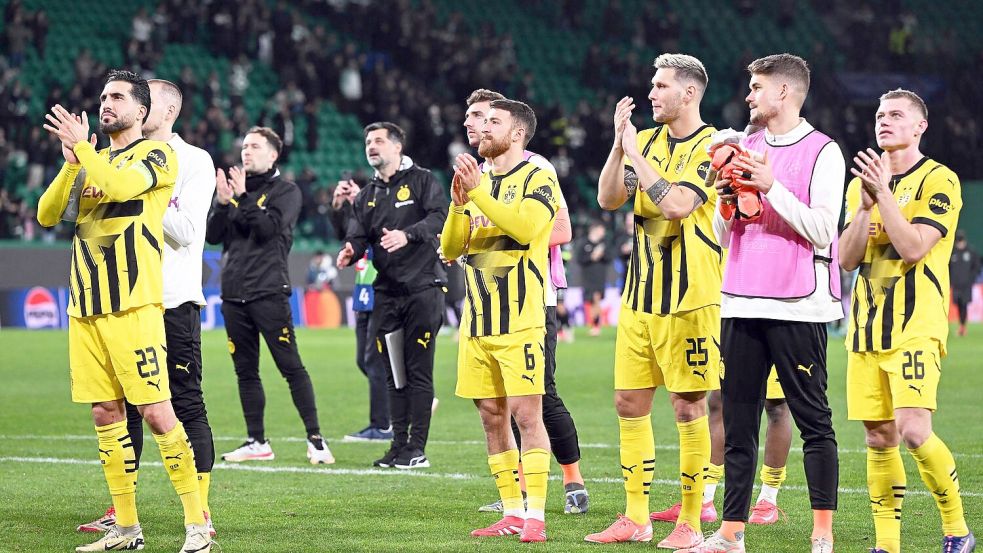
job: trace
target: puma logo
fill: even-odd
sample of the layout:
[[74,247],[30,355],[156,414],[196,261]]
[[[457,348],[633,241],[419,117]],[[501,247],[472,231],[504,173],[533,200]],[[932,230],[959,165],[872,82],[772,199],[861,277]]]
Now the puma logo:
[[529,375],[522,375],[521,378],[525,380],[527,380],[532,384],[534,385],[534,377]]
[[416,341],[421,345],[422,345],[424,349],[427,349],[430,341],[431,339],[431,334],[430,332],[426,332],[424,336],[424,338],[420,338]]
[[681,477],[687,478],[694,482],[696,482],[696,478],[701,473],[695,473],[692,475],[690,475],[684,472],[681,472]]
[[181,461],[181,457],[183,454],[183,452],[172,456],[165,456],[165,460],[166,460],[172,459]]
[[179,370],[182,370],[189,374],[190,374],[189,366],[191,364],[189,363],[183,365],[176,363],[175,364],[175,368]]
[[160,388],[159,383],[160,385],[160,380],[159,378],[156,382],[150,381],[146,381],[146,384],[155,387],[160,393]]
[[796,369],[805,372],[810,378],[812,375],[812,370],[814,365],[810,364],[807,368],[802,365],[797,365]]
[[106,455],[108,458],[111,454],[111,452],[110,450],[106,450],[98,449],[99,452]]
[[943,498],[948,496],[948,490],[946,489],[940,492],[933,491],[932,493],[939,497],[939,498]]
[[870,500],[871,504],[877,505],[883,507],[883,503],[885,499],[886,498],[882,498],[877,500],[876,501],[872,499]]
[[636,463],[635,465],[627,466],[621,465],[621,468],[629,473],[633,474],[633,470],[638,466]]
[[290,340],[289,336],[280,336],[279,338],[278,336],[278,341],[284,342],[285,343],[290,344]]
[[698,376],[705,381],[706,379],[706,375],[709,369],[705,369],[702,373],[698,371],[695,369],[693,369],[692,372],[694,375]]
[[910,384],[907,387],[917,392],[920,397],[922,396],[922,387],[915,387],[914,385]]

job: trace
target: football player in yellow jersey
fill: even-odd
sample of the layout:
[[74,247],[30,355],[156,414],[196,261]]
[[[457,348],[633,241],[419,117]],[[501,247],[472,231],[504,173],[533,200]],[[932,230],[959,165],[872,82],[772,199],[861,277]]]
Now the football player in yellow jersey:
[[75,549],[81,552],[144,548],[144,541],[135,506],[135,490],[138,465],[127,426],[123,398],[137,406],[150,427],[159,446],[164,466],[183,504],[187,536],[182,552],[208,553],[211,543],[203,515],[193,454],[185,432],[171,405],[166,366],[166,343],[163,319],[162,272],[163,218],[175,184],[178,159],[167,143],[142,139],[142,126],[149,114],[151,99],[148,82],[132,72],[111,70],[100,98],[100,130],[110,137],[110,148],[96,152],[94,134],[90,140],[87,113],[77,116],[56,104],[43,127],[60,140],[66,163],[39,201],[38,220],[43,226],[53,226],[63,218],[76,222],[70,282],[69,343],[72,397],[75,402],[91,404],[98,440],[98,450],[118,520],[99,541]]
[[866,429],[868,482],[876,533],[874,552],[899,553],[901,513],[907,480],[898,445],[903,441],[916,462],[923,480],[935,499],[942,518],[943,552],[969,552],[976,542],[965,521],[955,463],[950,450],[932,430],[932,414],[937,409],[936,394],[941,375],[940,359],[946,355],[950,294],[948,265],[962,202],[959,179],[950,169],[920,153],[920,141],[928,126],[926,104],[913,92],[900,89],[882,94],[875,118],[876,139],[881,155],[870,149],[855,156],[854,178],[848,186],[846,225],[840,240],[840,263],[845,270],[860,269],[854,290],[846,346],[848,350],[847,386],[849,419],[863,421]]
[[700,60],[684,54],[663,54],[654,61],[655,72],[649,97],[657,127],[637,133],[630,121],[634,101],[626,97],[619,102],[614,115],[615,143],[599,178],[598,202],[605,210],[615,210],[631,199],[634,203],[635,239],[618,324],[615,365],[615,404],[619,418],[622,467],[627,498],[627,513],[602,532],[586,536],[587,541],[601,543],[652,540],[648,498],[655,462],[655,448],[650,416],[655,389],[666,385],[674,411],[680,438],[680,482],[683,502],[673,532],[658,547],[679,548],[698,546],[703,540],[700,522],[705,470],[709,463],[710,437],[706,405],[706,392],[719,388],[721,249],[714,238],[712,219],[717,193],[703,183],[710,165],[707,146],[714,129],[702,121],[699,107],[709,79]]
[[[457,396],[474,399],[486,434],[489,466],[503,501],[503,518],[491,526],[472,531],[473,537],[519,535],[522,542],[546,541],[544,517],[549,466],[550,444],[542,417],[542,396],[544,392],[545,286],[549,286],[548,249],[554,219],[559,206],[556,176],[524,160],[523,150],[536,130],[535,112],[522,102],[500,99],[491,102],[477,152],[489,162],[491,169],[483,175],[475,159],[467,154],[458,155],[452,187],[453,203],[441,235],[441,251],[447,260],[465,255],[466,298],[459,346]],[[510,414],[518,425],[522,446],[521,458],[526,484],[528,506],[525,510],[517,474],[520,457],[510,425]]]

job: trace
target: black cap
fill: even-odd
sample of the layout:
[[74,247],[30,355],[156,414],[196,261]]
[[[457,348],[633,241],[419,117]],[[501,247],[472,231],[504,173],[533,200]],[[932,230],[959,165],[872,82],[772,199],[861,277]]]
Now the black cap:
[[960,229],[959,231],[958,229],[955,235],[955,240],[958,241],[962,240],[966,240],[966,235],[965,231]]

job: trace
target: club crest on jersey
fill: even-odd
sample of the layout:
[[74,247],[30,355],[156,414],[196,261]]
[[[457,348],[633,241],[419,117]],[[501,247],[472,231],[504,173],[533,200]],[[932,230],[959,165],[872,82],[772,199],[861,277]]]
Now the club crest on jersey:
[[404,184],[399,189],[396,194],[397,203],[395,203],[395,207],[398,208],[408,205],[414,204],[416,202],[411,199],[411,192],[408,185]]
[[153,164],[166,171],[167,169],[167,159],[165,153],[159,149],[155,149],[147,154],[147,160]]
[[682,172],[688,159],[689,155],[682,155],[678,161],[674,169],[675,173],[678,174]]
[[511,204],[515,200],[516,194],[516,188],[514,185],[510,185],[506,191],[502,199],[503,203],[507,204]]
[[905,207],[909,203],[911,199],[911,195],[910,191],[905,193],[898,197],[897,202],[899,207]]

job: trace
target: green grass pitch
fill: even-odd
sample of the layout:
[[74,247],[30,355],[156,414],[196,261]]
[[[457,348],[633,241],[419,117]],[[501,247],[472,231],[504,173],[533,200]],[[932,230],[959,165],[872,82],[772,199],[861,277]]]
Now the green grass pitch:
[[[304,360],[314,382],[322,428],[338,461],[332,466],[313,467],[306,462],[303,429],[283,381],[265,352],[262,369],[267,395],[267,431],[277,456],[274,462],[234,466],[219,463],[214,470],[210,504],[223,552],[436,551],[511,551],[524,547],[514,538],[475,540],[468,531],[495,521],[495,515],[475,512],[477,507],[498,497],[488,472],[480,422],[471,402],[454,397],[456,344],[444,336],[437,338],[436,388],[440,403],[433,420],[428,454],[434,467],[411,473],[371,468],[371,461],[381,455],[385,445],[342,443],[342,435],[363,428],[367,419],[367,383],[353,363],[353,334],[346,329],[330,331],[299,330],[298,338]],[[74,533],[75,526],[100,514],[108,504],[108,495],[96,452],[96,442],[88,407],[70,403],[66,332],[0,331],[0,537],[0,551],[66,551],[95,537]],[[591,511],[583,516],[564,515],[562,486],[555,461],[547,506],[548,544],[527,546],[540,551],[596,551],[606,547],[582,542],[585,535],[605,528],[625,506],[617,451],[618,425],[612,402],[613,330],[596,339],[579,333],[575,343],[559,345],[558,389],[576,420],[583,452],[582,469],[591,497]],[[983,327],[976,325],[967,337],[950,339],[950,355],[944,364],[936,431],[956,454],[969,526],[983,533],[983,426],[978,395],[983,388]],[[840,339],[829,342],[830,394],[840,451],[840,505],[835,524],[838,552],[861,552],[873,545],[873,529],[866,491],[864,443],[861,425],[845,420],[845,353]],[[180,503],[167,481],[155,443],[148,435],[137,497],[148,551],[176,551],[184,540]],[[206,400],[219,454],[237,446],[245,435],[235,378],[222,331],[210,331],[203,334]],[[750,527],[746,541],[750,552],[799,552],[807,550],[811,521],[797,436],[789,462],[788,479],[778,498],[789,518],[771,527]],[[939,551],[940,519],[909,455],[905,454],[909,491],[904,507],[903,537],[906,552]],[[658,452],[651,508],[661,508],[677,501],[677,434],[665,393],[657,393],[653,416]],[[654,543],[612,546],[620,550],[654,548]],[[656,524],[655,541],[670,532],[670,525]],[[722,502],[722,488],[717,495],[718,510]]]

